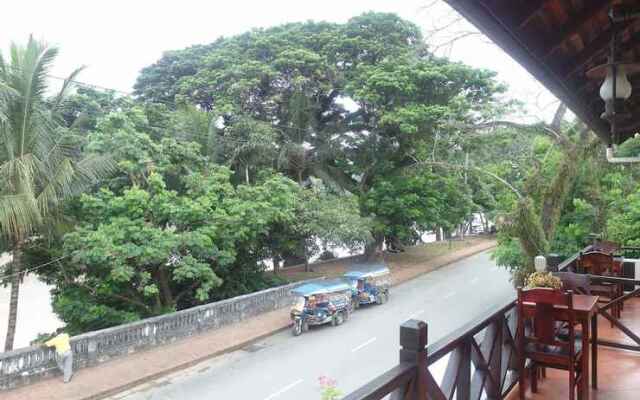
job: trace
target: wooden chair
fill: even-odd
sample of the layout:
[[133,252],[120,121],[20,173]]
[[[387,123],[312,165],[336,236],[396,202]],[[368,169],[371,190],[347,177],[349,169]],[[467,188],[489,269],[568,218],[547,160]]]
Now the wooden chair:
[[605,253],[613,255],[619,253],[621,249],[617,243],[610,241],[602,240],[598,240],[591,246],[591,250]]
[[[553,275],[559,278],[562,282],[562,287],[564,291],[571,291],[574,293],[588,295],[592,295],[590,279],[587,275],[569,272],[554,272]],[[557,336],[562,339],[567,340],[569,336],[568,327],[568,323],[562,322],[557,324],[559,328]],[[576,338],[581,338],[582,332],[577,331],[575,334]]]
[[[521,400],[525,400],[526,382],[526,359],[531,361],[531,391],[537,393],[538,368],[553,368],[569,371],[569,400],[574,400],[577,388],[578,398],[582,398],[584,375],[582,369],[582,341],[576,338],[575,325],[575,313],[573,309],[573,299],[571,291],[567,292],[544,288],[537,288],[526,290],[519,288],[517,304],[518,308],[517,342],[520,355],[519,394]],[[558,337],[558,326],[554,311],[555,306],[566,307],[568,339],[564,341]],[[525,303],[530,303],[535,311],[525,313]]]
[[[617,277],[621,276],[621,267],[620,263],[615,262],[612,254],[596,251],[592,251],[587,253],[581,253],[577,261],[579,268],[592,275],[607,276]],[[622,294],[622,285],[618,284],[604,282],[597,284],[591,284],[590,289],[593,295],[599,296],[602,302],[607,303]],[[616,319],[621,317],[621,307],[619,303],[613,307],[613,315]]]
[[562,281],[564,291],[570,290],[575,293],[588,295],[592,295],[590,279],[587,275],[569,272],[554,272],[553,275],[557,277]]

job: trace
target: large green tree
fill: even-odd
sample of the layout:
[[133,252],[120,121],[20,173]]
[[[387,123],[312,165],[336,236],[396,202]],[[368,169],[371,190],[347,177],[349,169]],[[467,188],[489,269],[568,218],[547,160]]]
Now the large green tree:
[[231,185],[231,171],[222,167],[215,167],[206,172],[192,174],[184,178],[185,190],[181,193],[168,189],[160,173],[152,172],[142,185],[134,185],[117,194],[105,189],[95,194],[82,196],[77,217],[81,221],[75,230],[65,235],[62,253],[68,258],[57,263],[58,267],[42,274],[46,280],[55,284],[53,308],[66,323],[70,332],[76,333],[102,328],[264,288],[267,283],[259,277],[263,270],[259,263],[263,256],[262,239],[274,224],[292,223],[297,205],[297,184],[279,175],[272,175],[256,185]]
[[[450,128],[449,121],[471,123],[489,113],[503,88],[493,80],[493,74],[435,57],[426,50],[419,28],[393,14],[366,13],[343,24],[313,23],[288,24],[219,40],[211,44],[168,53],[157,63],[143,70],[136,85],[137,94],[146,100],[177,104],[185,100],[213,113],[217,122],[216,141],[225,148],[219,160],[233,166],[242,181],[250,181],[264,166],[274,166],[302,185],[307,184],[310,177],[321,178],[328,186],[355,194],[361,199],[361,214],[377,220],[373,234],[379,246],[385,238],[397,242],[415,237],[418,229],[462,222],[468,216],[436,211],[445,204],[434,207],[432,202],[446,198],[438,193],[438,185],[399,189],[400,181],[405,177],[425,175],[419,169],[433,170],[420,162],[432,155],[436,143],[445,151],[455,153],[458,130]],[[377,185],[386,188],[395,187],[406,199],[394,196],[394,219],[383,216],[379,210],[366,206],[368,193]],[[462,188],[461,173],[444,170],[439,172],[452,175],[445,187]],[[417,196],[412,202],[417,208],[403,210],[402,204],[409,196]],[[454,214],[459,221],[437,220]],[[460,198],[467,199],[469,195],[464,189]],[[470,208],[465,206],[460,209],[470,213]],[[392,223],[388,229],[380,226]]]
[[19,288],[23,266],[23,249],[26,241],[34,236],[44,234],[51,226],[51,220],[64,200],[83,191],[99,177],[109,170],[110,164],[107,159],[86,154],[81,160],[70,134],[59,125],[58,109],[79,69],[73,72],[64,83],[61,90],[50,102],[47,98],[47,75],[57,54],[57,49],[30,38],[25,46],[11,44],[10,59],[6,60],[0,55],[0,233],[13,255],[13,261],[7,270],[11,287],[10,308],[5,350],[12,350],[17,318]]

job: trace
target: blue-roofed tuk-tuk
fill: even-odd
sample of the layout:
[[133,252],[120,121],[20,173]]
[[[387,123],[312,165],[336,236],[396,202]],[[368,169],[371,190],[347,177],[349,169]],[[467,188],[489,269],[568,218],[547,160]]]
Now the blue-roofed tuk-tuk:
[[381,263],[371,263],[367,264],[357,264],[352,266],[344,276],[351,282],[352,290],[352,303],[353,308],[357,308],[361,305],[374,303],[383,304],[387,302],[389,297],[390,279],[390,271],[388,267]]
[[351,298],[351,287],[348,281],[341,278],[333,279],[304,284],[294,289],[292,293],[296,298],[293,306],[291,310],[292,328],[293,335],[297,336],[309,329],[309,326],[330,323],[334,326],[340,325],[345,321],[349,319],[352,309]]

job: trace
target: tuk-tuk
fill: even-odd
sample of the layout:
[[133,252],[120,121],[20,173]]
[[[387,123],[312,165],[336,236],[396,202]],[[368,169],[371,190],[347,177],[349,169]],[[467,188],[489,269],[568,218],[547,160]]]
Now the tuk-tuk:
[[352,307],[357,308],[363,304],[373,304],[371,303],[383,304],[387,302],[389,297],[389,289],[391,285],[389,268],[385,265],[381,263],[371,263],[369,264],[357,264],[352,266],[344,276],[351,282],[352,290]]
[[349,282],[340,278],[304,284],[291,291],[297,297],[291,311],[291,318],[293,322],[292,331],[293,335],[297,336],[304,332],[308,331],[309,326],[330,323],[334,326],[340,325],[345,321],[349,319],[352,309],[351,298],[351,288]]

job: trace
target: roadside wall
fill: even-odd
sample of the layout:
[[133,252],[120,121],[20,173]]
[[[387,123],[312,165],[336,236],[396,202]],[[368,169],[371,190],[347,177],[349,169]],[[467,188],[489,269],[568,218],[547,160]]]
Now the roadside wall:
[[[290,305],[292,301],[291,289],[310,281],[305,281],[278,287],[180,311],[102,330],[87,333],[71,338],[71,344],[74,355],[74,370],[104,362],[114,358],[172,342],[178,339],[238,322],[257,315],[285,307]],[[33,383],[56,373],[54,349],[40,347],[28,347],[0,354],[0,391]]]

